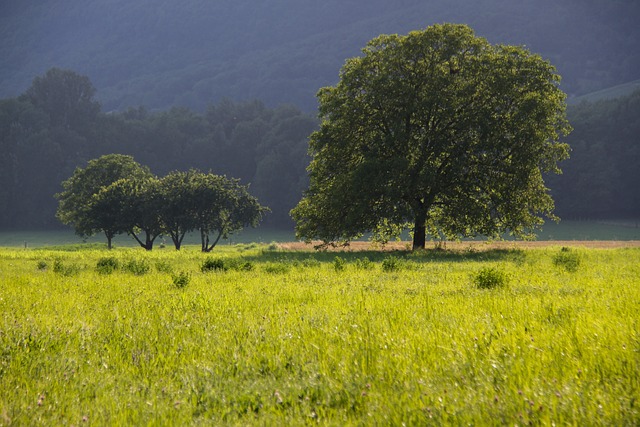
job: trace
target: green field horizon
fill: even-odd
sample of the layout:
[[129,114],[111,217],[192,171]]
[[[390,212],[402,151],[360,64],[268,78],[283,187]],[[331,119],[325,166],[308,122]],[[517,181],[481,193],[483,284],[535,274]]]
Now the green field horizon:
[[[541,241],[618,241],[625,241],[640,240],[639,220],[625,220],[591,221],[572,221],[568,220],[557,223],[546,223],[536,240]],[[0,247],[25,247],[29,248],[88,244],[97,245],[106,244],[104,237],[99,234],[83,240],[70,229],[60,229],[58,230],[13,231],[0,231]],[[227,240],[220,240],[220,246],[242,243],[258,243],[287,242],[296,241],[295,232],[291,229],[273,229],[260,227],[256,229],[246,229],[233,235]],[[137,243],[128,235],[118,235],[113,239],[114,247],[138,247]],[[190,233],[185,237],[184,246],[200,245],[198,233]],[[170,237],[159,237],[156,241],[155,248],[173,248]],[[409,240],[409,234],[404,234],[401,240]]]

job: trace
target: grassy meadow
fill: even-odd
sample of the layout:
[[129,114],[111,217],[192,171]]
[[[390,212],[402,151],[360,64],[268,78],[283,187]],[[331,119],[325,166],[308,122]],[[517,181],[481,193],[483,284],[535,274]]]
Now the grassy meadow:
[[541,249],[477,250],[406,252],[339,252],[284,251],[275,244],[223,245],[206,255],[189,246],[182,251],[117,248],[111,252],[91,245],[73,250],[0,247],[0,425],[605,425],[640,425],[640,248],[606,249],[548,247]]

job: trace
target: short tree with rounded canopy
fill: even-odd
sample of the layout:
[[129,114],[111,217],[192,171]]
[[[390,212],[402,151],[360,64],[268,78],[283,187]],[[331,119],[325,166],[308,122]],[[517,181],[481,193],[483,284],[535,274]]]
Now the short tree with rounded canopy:
[[152,174],[148,168],[140,165],[131,156],[119,154],[108,154],[96,159],[90,160],[85,168],[77,168],[71,177],[62,182],[63,191],[55,195],[59,199],[59,203],[56,215],[64,224],[72,225],[79,236],[87,237],[104,231],[108,244],[111,249],[112,238],[117,234],[127,231],[122,229],[118,217],[119,213],[111,207],[106,207],[98,211],[92,204],[94,195],[98,194],[100,190],[123,178],[139,180],[150,178]]
[[553,201],[543,181],[543,172],[560,172],[556,164],[568,156],[568,146],[558,139],[570,130],[565,114],[565,95],[559,88],[559,76],[548,62],[520,47],[490,44],[465,25],[443,24],[405,35],[383,35],[370,41],[360,57],[349,59],[343,67],[338,85],[319,90],[321,128],[310,137],[310,186],[292,214],[297,223],[297,236],[306,240],[320,239],[326,244],[354,239],[368,232],[395,236],[406,226],[413,227],[413,248],[424,248],[428,232],[448,236],[499,235],[507,231],[519,237],[529,237],[533,229],[543,223],[542,215],[553,218]]
[[134,177],[121,179],[102,189],[91,198],[90,213],[95,214],[97,218],[101,218],[100,212],[108,212],[113,214],[114,224],[121,232],[125,232],[134,238],[141,247],[149,251],[153,249],[154,240],[164,231],[160,217],[160,209],[163,203],[162,194],[160,190],[160,181],[154,176],[138,178]]
[[248,226],[256,227],[262,219],[265,213],[269,212],[268,208],[259,204],[258,199],[248,193],[248,186],[242,185],[239,180],[218,175],[201,173],[195,175],[192,182],[191,195],[196,203],[194,213],[196,228],[200,231],[201,239],[201,250],[208,253],[214,248],[221,238],[227,238],[231,234]]

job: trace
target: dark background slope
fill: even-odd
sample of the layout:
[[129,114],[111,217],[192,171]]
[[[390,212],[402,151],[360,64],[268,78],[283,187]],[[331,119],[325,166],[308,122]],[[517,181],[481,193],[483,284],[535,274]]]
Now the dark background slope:
[[563,76],[562,88],[572,97],[640,78],[640,2],[609,0],[476,0],[260,0],[188,0],[180,2],[165,0],[63,0],[38,1],[4,0],[0,7],[0,98],[20,95],[34,78],[53,66],[71,69],[88,76],[96,87],[104,111],[122,110],[130,106],[144,105],[154,110],[178,105],[200,110],[224,97],[240,100],[258,98],[270,105],[292,103],[309,112],[315,111],[317,88],[335,83],[345,58],[357,55],[367,41],[382,33],[403,33],[439,22],[467,23],[491,42],[524,45],[551,61]]

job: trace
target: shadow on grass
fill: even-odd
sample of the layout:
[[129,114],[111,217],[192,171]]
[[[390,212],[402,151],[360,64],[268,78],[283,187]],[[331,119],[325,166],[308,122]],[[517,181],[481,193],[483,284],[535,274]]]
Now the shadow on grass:
[[319,251],[315,252],[305,251],[278,250],[274,251],[266,250],[259,254],[246,256],[242,258],[255,262],[302,262],[308,260],[313,260],[326,263],[331,263],[338,257],[348,262],[366,259],[373,262],[380,262],[391,257],[398,258],[417,263],[444,262],[466,262],[470,261],[481,262],[492,262],[499,261],[522,262],[526,256],[525,251],[518,249],[493,249],[482,251],[475,251],[463,250],[459,251],[434,249],[419,251],[357,251],[352,252],[346,251]]

